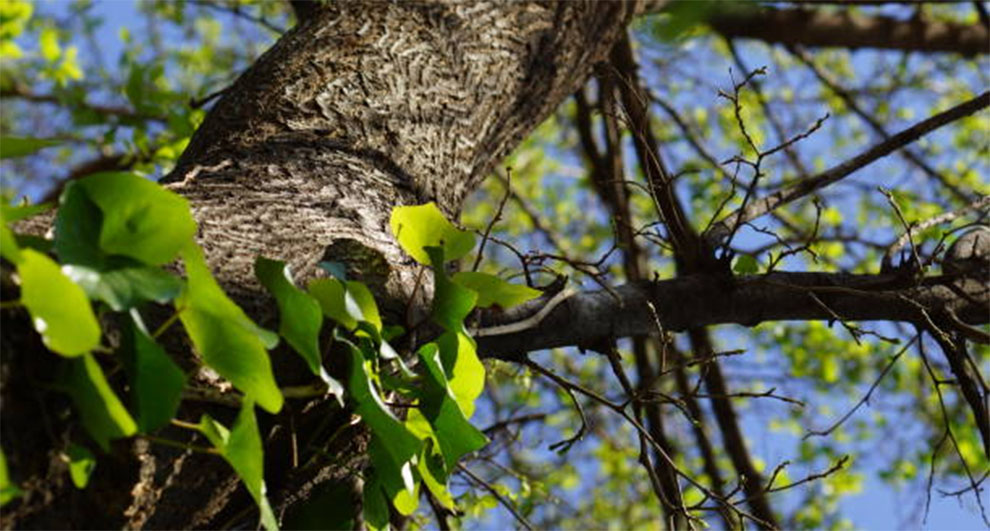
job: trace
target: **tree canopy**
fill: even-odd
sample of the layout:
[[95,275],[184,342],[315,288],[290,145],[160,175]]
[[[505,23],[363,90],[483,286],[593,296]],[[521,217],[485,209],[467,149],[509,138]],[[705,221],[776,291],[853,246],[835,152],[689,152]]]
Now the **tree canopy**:
[[0,520],[4,527],[267,527],[664,528],[989,527],[990,231],[988,47],[990,20],[983,2],[712,1],[449,5],[232,0],[36,3],[0,1],[0,151],[3,193]]

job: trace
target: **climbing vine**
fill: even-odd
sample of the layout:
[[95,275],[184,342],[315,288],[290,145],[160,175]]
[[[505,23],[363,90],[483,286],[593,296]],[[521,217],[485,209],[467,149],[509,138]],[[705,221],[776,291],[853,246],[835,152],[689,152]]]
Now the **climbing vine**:
[[[416,346],[415,355],[400,356],[388,342],[405,333],[402,327],[384,324],[371,291],[363,283],[347,278],[339,264],[322,263],[327,275],[297,286],[285,262],[258,256],[255,265],[256,278],[274,298],[279,312],[278,333],[260,327],[220,288],[194,238],[197,227],[185,198],[131,172],[98,173],[67,185],[58,200],[53,241],[14,233],[12,223],[48,211],[53,205],[12,205],[8,197],[3,201],[0,255],[15,268],[19,297],[1,302],[5,308],[23,308],[49,351],[64,359],[54,387],[71,397],[76,417],[90,439],[73,441],[64,453],[73,483],[83,489],[112,440],[143,435],[153,442],[176,444],[154,434],[169,424],[201,433],[211,446],[208,450],[229,463],[258,505],[262,526],[277,530],[278,522],[265,493],[263,443],[256,416],[256,406],[274,415],[282,409],[288,393],[278,385],[268,353],[283,341],[304,360],[314,379],[301,397],[331,396],[358,416],[370,432],[369,463],[363,474],[364,523],[378,530],[389,526],[389,505],[404,516],[415,512],[424,487],[443,508],[455,508],[447,483],[460,458],[484,446],[488,439],[469,422],[486,375],[464,321],[477,305],[511,307],[539,293],[482,273],[448,275],[446,265],[472,252],[475,235],[452,226],[433,204],[399,207],[392,212],[391,227],[401,247],[419,263],[432,268],[435,290],[429,318],[441,331],[434,341]],[[178,418],[189,377],[167,352],[159,338],[179,322],[201,366],[216,372],[236,388],[240,410],[231,427],[205,414],[195,422]],[[0,459],[0,504],[20,495],[13,471]],[[172,305],[172,316],[153,331],[146,324],[148,304]],[[107,372],[121,369],[127,374],[126,397],[108,381]],[[120,341],[108,341],[108,322],[120,328]],[[13,155],[32,153],[30,139],[23,139],[28,145]],[[180,260],[186,277],[174,274],[176,260]],[[399,416],[391,401],[402,403]],[[329,373],[347,375],[340,382]]]

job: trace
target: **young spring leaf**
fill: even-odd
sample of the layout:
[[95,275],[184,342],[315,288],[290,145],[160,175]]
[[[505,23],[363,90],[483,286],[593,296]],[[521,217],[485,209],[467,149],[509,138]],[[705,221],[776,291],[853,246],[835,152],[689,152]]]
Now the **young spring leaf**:
[[100,246],[100,232],[103,221],[103,215],[98,205],[94,203],[79,182],[69,182],[61,194],[55,224],[54,249],[61,263],[83,265],[97,269],[103,269],[107,258]]
[[508,308],[538,297],[542,292],[527,286],[509,283],[496,276],[478,272],[458,272],[452,276],[452,281],[479,294],[476,307],[488,307],[496,304],[503,308]]
[[446,332],[438,338],[437,342],[444,371],[448,379],[448,387],[464,414],[465,418],[470,418],[474,410],[474,401],[483,391],[485,376],[485,369],[476,352],[476,344],[470,336],[463,332]]
[[4,453],[0,450],[0,506],[4,505],[13,499],[23,494],[23,491],[11,481],[6,460]]
[[289,270],[284,262],[258,257],[255,263],[255,273],[260,282],[276,299],[280,314],[279,333],[305,360],[314,374],[319,375],[322,371],[318,341],[323,318],[319,304],[315,299],[296,287],[291,278]]
[[357,329],[359,322],[366,322],[372,325],[379,332],[382,328],[382,321],[377,306],[371,293],[365,285],[356,281],[341,281],[335,278],[319,278],[310,282],[308,286],[309,294],[318,301],[323,312],[327,317],[339,323],[349,330]]
[[103,217],[99,240],[101,248],[108,253],[129,256],[150,265],[164,264],[174,259],[179,251],[195,234],[196,224],[192,217],[188,203],[185,199],[153,182],[131,173],[119,172],[106,172],[87,177],[77,182],[102,212]]
[[204,414],[200,422],[200,430],[234,469],[259,507],[262,525],[270,531],[278,530],[278,524],[266,495],[266,488],[264,480],[264,465],[263,446],[254,409],[253,399],[245,400],[233,426],[229,431],[221,424]]
[[444,272],[442,267],[445,257],[442,249],[437,247],[427,247],[426,251],[430,257],[434,272],[435,291],[431,311],[431,317],[447,331],[460,331],[464,329],[464,320],[474,308],[478,297],[477,293],[451,281]]
[[113,311],[123,311],[135,307],[145,301],[153,301],[159,303],[165,303],[175,298],[181,292],[182,282],[179,278],[159,268],[141,265],[112,268],[103,271],[80,265],[67,265],[62,268],[64,273],[81,287],[91,299],[105,302]]
[[323,319],[320,303],[310,295],[296,287],[291,278],[291,274],[285,262],[258,257],[255,263],[255,273],[260,282],[276,299],[280,314],[279,333],[306,362],[313,374],[321,378],[328,386],[329,391],[341,400],[343,395],[343,387],[338,381],[330,376],[322,365],[322,358],[319,347],[319,337]]
[[47,347],[54,352],[66,356],[78,356],[91,350],[99,344],[101,332],[95,316],[83,290],[62,273],[58,265],[45,255],[30,249],[20,251],[21,259],[17,270],[21,281],[21,301],[30,313],[34,327],[38,331]]
[[246,394],[255,398],[260,406],[272,413],[279,412],[283,403],[283,397],[276,383],[266,347],[272,344],[270,332],[260,328],[223,292],[212,275],[198,246],[190,243],[182,252],[188,279],[187,285],[181,296],[176,299],[175,305],[186,331],[207,365],[214,369]]
[[391,441],[383,441],[379,436],[373,436],[368,447],[368,454],[375,473],[387,498],[400,514],[408,516],[415,512],[418,505],[419,485],[414,476],[414,464],[411,460],[396,464],[387,448]]
[[468,421],[450,388],[439,358],[438,348],[436,344],[430,343],[419,349],[418,355],[425,367],[423,385],[419,395],[419,409],[429,422],[445,462],[445,469],[449,473],[463,455],[483,447],[489,440]]
[[347,390],[356,405],[356,413],[360,415],[375,436],[385,442],[384,447],[394,463],[405,463],[420,451],[421,441],[407,429],[386,407],[371,381],[365,362],[365,357],[357,347],[348,341],[338,338],[339,343],[343,344],[350,354],[350,367]]
[[468,254],[474,246],[474,236],[469,232],[456,229],[444,216],[433,202],[417,206],[404,206],[393,209],[390,221],[391,230],[402,248],[411,256],[421,264],[430,264],[430,258],[424,249],[428,246],[441,247],[447,260],[456,260]]
[[130,375],[132,403],[136,412],[139,431],[143,433],[149,433],[166,424],[175,416],[181,401],[181,396],[185,381],[184,373],[148,334],[136,313],[132,311],[132,318],[124,329],[121,348],[121,354],[125,367]]
[[71,360],[63,381],[76,406],[85,428],[104,451],[109,450],[109,443],[111,439],[131,436],[137,432],[137,425],[110,386],[101,368],[91,354],[87,353],[81,357]]
[[68,457],[70,477],[75,487],[79,489],[84,489],[87,485],[94,469],[97,464],[96,458],[89,449],[83,446],[74,443],[69,445],[66,452],[67,459]]

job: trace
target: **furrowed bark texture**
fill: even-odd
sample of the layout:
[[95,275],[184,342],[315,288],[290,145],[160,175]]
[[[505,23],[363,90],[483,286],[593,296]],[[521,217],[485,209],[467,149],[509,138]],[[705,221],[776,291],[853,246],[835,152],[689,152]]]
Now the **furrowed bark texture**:
[[[556,3],[329,2],[320,9],[306,11],[307,20],[288,32],[222,96],[194,137],[174,172],[162,181],[189,199],[201,228],[198,238],[217,277],[255,317],[264,317],[268,305],[253,278],[252,265],[258,255],[288,260],[298,278],[311,276],[321,258],[345,262],[353,277],[367,281],[378,294],[403,303],[414,289],[416,268],[400,251],[387,229],[390,212],[397,205],[435,201],[448,215],[455,216],[464,198],[561,100],[582,85],[595,63],[604,57],[637,8],[634,3],[569,1]],[[3,446],[12,467],[58,478],[21,505],[25,511],[5,511],[3,527],[94,527],[203,528],[253,526],[258,514],[226,463],[215,456],[188,453],[140,441],[120,443],[111,459],[101,460],[94,483],[108,487],[73,491],[53,452],[50,466],[22,467],[22,457]],[[279,416],[263,419],[269,495],[279,514],[321,481],[343,481],[359,470],[363,444],[359,434],[343,433],[348,442],[327,449],[341,458],[335,463],[301,472],[292,468],[288,431],[320,435],[324,425],[306,427],[307,420],[339,415],[330,423],[345,424],[349,417],[323,402],[308,405],[291,401]],[[6,385],[3,401],[31,402],[32,390]],[[160,435],[182,441],[188,438],[172,428]],[[201,410],[184,409],[179,417],[196,420]],[[234,412],[220,410],[210,413],[229,423]],[[5,356],[20,347],[4,345]],[[61,497],[71,497],[72,503],[53,503]]]

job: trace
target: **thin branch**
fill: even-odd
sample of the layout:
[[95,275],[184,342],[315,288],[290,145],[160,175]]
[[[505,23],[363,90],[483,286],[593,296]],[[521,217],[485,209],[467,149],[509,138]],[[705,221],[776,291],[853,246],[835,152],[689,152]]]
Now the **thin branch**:
[[817,175],[801,181],[750,203],[745,209],[738,210],[712,226],[706,234],[706,238],[714,242],[719,242],[730,233],[732,227],[741,222],[751,221],[783,205],[787,204],[832,184],[873,162],[939,128],[983,109],[990,105],[990,92],[986,92],[974,98],[928,118],[900,132],[886,140],[847,160]]
[[494,486],[479,477],[469,470],[465,465],[458,463],[457,468],[475,483],[483,487],[498,500],[525,529],[532,531],[533,527],[527,520],[514,506],[511,501],[502,496]]

